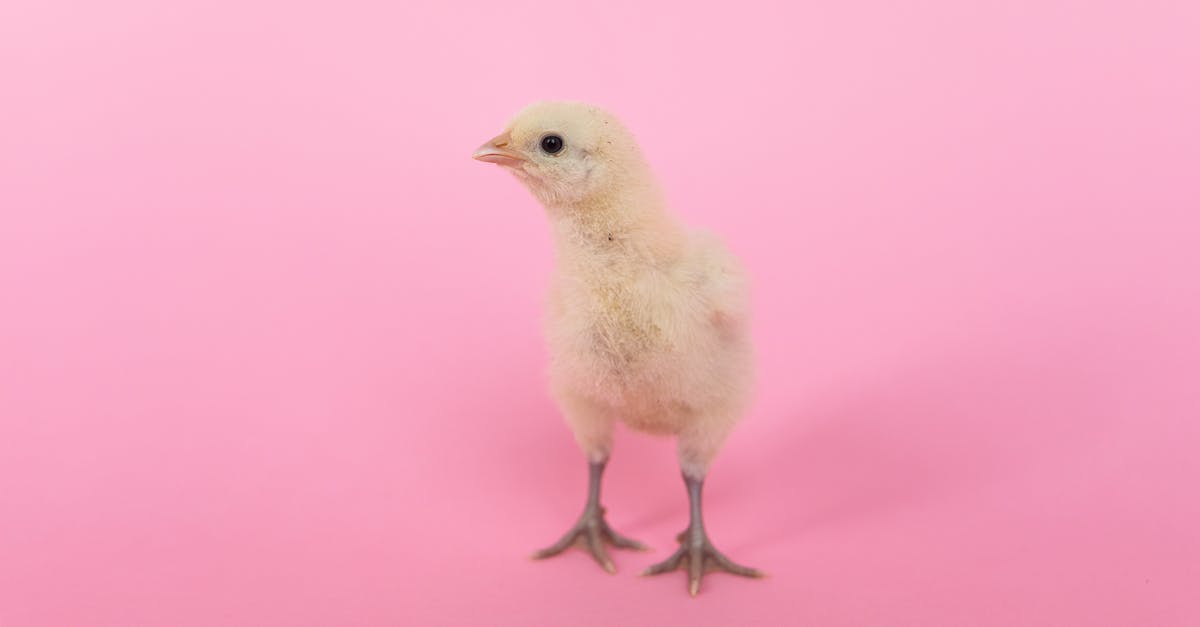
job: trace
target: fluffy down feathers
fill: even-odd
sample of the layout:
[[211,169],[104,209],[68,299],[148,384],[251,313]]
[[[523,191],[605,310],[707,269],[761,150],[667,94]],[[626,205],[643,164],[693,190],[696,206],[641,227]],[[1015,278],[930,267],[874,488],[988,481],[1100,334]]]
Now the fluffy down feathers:
[[[632,135],[614,116],[596,107],[578,103],[551,102],[532,105],[515,116],[505,133],[484,146],[475,157],[503,164],[541,200],[551,221],[558,259],[550,290],[546,334],[552,358],[550,369],[551,390],[581,446],[593,461],[607,459],[611,449],[613,422],[619,419],[635,430],[678,437],[681,466],[686,474],[700,479],[744,409],[750,388],[752,365],[745,278],[742,267],[714,235],[684,228],[668,210],[652,174]],[[553,155],[542,149],[542,140],[551,134],[562,138],[563,149]]]

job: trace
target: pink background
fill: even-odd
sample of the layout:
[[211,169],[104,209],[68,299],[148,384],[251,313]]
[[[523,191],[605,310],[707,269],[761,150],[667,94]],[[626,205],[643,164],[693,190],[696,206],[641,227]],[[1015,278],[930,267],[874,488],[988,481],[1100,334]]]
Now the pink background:
[[[420,8],[409,2],[6,1],[0,4],[0,619],[3,627],[642,624],[966,625],[1200,625],[1200,280],[1200,5],[1194,2],[737,2],[720,9],[681,3],[604,2],[586,6],[504,0]],[[712,574],[698,600],[688,599],[682,574],[644,580],[634,574],[666,554],[687,517],[671,443],[622,432],[604,493],[613,526],[658,547],[654,554],[617,553],[618,576],[606,576],[580,551],[540,564],[524,558],[572,523],[584,500],[585,464],[545,393],[539,311],[552,253],[542,212],[516,181],[468,156],[528,100],[564,97],[591,100],[613,108],[637,131],[681,215],[722,232],[753,272],[761,380],[756,405],[715,465],[707,490],[709,529],[725,552],[772,575],[761,583]]]

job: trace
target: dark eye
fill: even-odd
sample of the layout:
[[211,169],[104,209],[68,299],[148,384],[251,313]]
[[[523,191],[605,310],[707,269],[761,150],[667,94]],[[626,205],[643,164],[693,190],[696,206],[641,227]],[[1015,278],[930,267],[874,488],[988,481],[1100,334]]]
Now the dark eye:
[[549,154],[555,154],[559,152],[563,149],[564,145],[562,138],[556,135],[547,135],[541,139],[541,143],[540,144],[543,151]]

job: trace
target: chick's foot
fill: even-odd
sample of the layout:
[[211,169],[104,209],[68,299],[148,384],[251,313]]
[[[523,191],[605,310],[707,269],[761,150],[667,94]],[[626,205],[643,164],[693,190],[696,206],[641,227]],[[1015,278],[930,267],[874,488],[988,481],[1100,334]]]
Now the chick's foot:
[[573,545],[579,545],[586,549],[603,569],[611,574],[616,572],[615,566],[608,554],[605,545],[609,544],[618,548],[648,551],[649,547],[638,541],[624,536],[616,532],[609,526],[604,517],[605,510],[601,507],[586,510],[577,523],[552,545],[537,551],[532,555],[532,559],[542,559],[556,555]]
[[646,576],[655,575],[675,571],[686,563],[688,573],[689,593],[693,597],[698,594],[704,573],[719,570],[750,578],[760,578],[765,576],[762,571],[735,563],[716,549],[708,539],[703,527],[695,528],[690,527],[675,538],[680,544],[679,549],[665,560],[649,567],[641,575]]

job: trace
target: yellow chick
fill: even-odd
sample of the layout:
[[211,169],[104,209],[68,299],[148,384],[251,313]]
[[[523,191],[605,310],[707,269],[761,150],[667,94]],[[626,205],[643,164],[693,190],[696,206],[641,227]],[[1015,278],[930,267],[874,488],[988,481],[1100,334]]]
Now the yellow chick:
[[709,466],[744,410],[751,385],[752,367],[745,275],[741,265],[713,235],[685,228],[670,212],[633,135],[613,115],[597,107],[575,102],[542,102],[527,107],[514,118],[503,133],[482,145],[474,154],[476,160],[498,164],[516,176],[546,208],[558,257],[551,284],[546,334],[551,356],[550,381],[551,393],[589,462],[589,493],[582,517],[558,542],[534,554],[535,559],[555,555],[579,541],[608,573],[616,571],[604,545],[645,550],[641,543],[616,533],[606,522],[600,500],[601,477],[612,449],[614,422],[620,420],[636,431],[677,437],[679,462],[690,500],[690,524],[678,538],[681,547],[668,558],[644,571],[648,575],[672,571],[687,563],[689,593],[696,596],[705,570],[718,569],[748,577],[762,577],[761,571],[736,564],[718,551],[708,539],[702,520],[701,491]]

